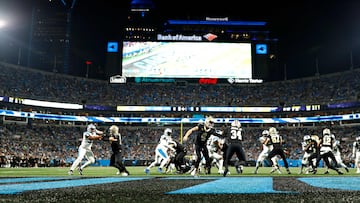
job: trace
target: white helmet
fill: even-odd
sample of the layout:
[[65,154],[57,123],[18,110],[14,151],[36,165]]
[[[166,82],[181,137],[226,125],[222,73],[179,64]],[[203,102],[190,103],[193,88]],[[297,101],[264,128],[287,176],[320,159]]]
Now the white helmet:
[[164,131],[164,135],[169,136],[171,136],[172,132],[172,129],[170,128],[166,128]]
[[278,134],[278,132],[276,128],[274,127],[270,127],[269,130],[269,134]]
[[309,135],[305,135],[303,139],[304,139],[305,142],[311,140],[311,136]]
[[330,129],[326,128],[323,130],[323,135],[330,135],[331,134]]
[[358,136],[357,138],[356,136],[356,141],[359,142],[360,142],[360,136]]
[[212,116],[210,116],[206,118],[205,120],[205,124],[204,124],[206,132],[207,131],[208,131],[214,127],[214,120]]
[[233,127],[240,128],[241,126],[241,122],[240,124],[239,120],[235,120],[231,123],[231,127]]
[[96,130],[96,126],[93,124],[89,124],[87,127],[87,131],[90,132],[94,132],[92,131]]
[[262,135],[264,136],[268,136],[269,135],[269,131],[267,130],[263,130]]

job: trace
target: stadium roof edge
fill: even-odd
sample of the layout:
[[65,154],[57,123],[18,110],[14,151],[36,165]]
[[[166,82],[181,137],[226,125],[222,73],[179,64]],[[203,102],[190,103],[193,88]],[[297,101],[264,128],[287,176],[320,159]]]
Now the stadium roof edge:
[[169,25],[170,24],[177,25],[214,25],[233,26],[265,26],[267,23],[263,21],[214,21],[196,20],[168,20]]

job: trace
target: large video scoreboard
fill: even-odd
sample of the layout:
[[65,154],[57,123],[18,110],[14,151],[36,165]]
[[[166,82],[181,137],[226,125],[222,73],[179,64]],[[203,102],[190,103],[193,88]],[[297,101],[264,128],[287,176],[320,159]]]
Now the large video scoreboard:
[[168,20],[165,24],[162,30],[146,30],[140,33],[138,29],[132,28],[125,34],[124,38],[117,46],[120,53],[120,69],[119,74],[111,78],[110,82],[116,83],[129,82],[137,82],[142,83],[157,82],[170,83],[193,82],[204,84],[228,83],[232,84],[241,83],[260,83],[271,80],[271,63],[274,63],[276,52],[274,44],[276,40],[270,38],[266,26],[266,22],[250,21],[230,21],[227,19],[206,19],[205,21],[191,20]]

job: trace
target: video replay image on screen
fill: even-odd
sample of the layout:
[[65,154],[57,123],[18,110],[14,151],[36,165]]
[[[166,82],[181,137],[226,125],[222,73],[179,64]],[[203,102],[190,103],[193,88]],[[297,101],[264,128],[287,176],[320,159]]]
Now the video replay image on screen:
[[122,52],[122,76],[129,77],[173,78],[235,78],[252,78],[253,73],[252,66],[252,52],[251,43],[200,42],[136,42],[124,41]]

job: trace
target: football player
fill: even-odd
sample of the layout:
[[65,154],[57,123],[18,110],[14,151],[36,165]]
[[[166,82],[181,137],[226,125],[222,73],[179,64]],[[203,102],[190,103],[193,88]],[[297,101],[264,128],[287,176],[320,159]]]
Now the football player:
[[203,155],[204,158],[206,163],[205,166],[205,173],[209,174],[210,172],[210,168],[211,164],[209,155],[208,150],[206,146],[208,138],[212,135],[221,136],[214,128],[214,117],[210,116],[206,118],[204,123],[201,123],[196,126],[193,127],[186,132],[183,138],[184,143],[188,140],[189,136],[195,132],[196,132],[196,135],[194,143],[195,153],[196,154],[194,166],[194,172],[191,174],[195,177],[199,177],[200,167],[200,162]]
[[[68,172],[69,175],[73,175],[73,171],[77,168],[80,175],[84,174],[83,173],[83,169],[89,165],[95,163],[95,157],[91,149],[93,144],[94,139],[95,140],[101,140],[102,138],[103,132],[99,130],[97,130],[95,125],[90,123],[87,127],[87,131],[84,132],[83,135],[81,143],[78,149],[78,156],[76,160],[73,163]],[[84,165],[79,166],[84,157],[88,160],[83,164]]]
[[[257,159],[254,173],[257,174],[258,172],[259,167],[263,165],[263,163],[268,157],[269,152],[273,149],[271,142],[269,142],[265,144],[265,142],[269,136],[269,132],[268,130],[264,130],[262,131],[262,135],[259,139],[260,143],[261,143],[262,149],[261,153],[259,154]],[[277,156],[273,156],[276,158],[277,158]],[[277,164],[277,161],[276,162]]]
[[223,157],[222,150],[221,150],[225,141],[221,138],[217,136],[213,135],[211,135],[208,140],[207,145],[207,147],[209,152],[209,156],[213,163],[217,166],[219,175],[220,174],[223,174],[223,164],[224,160]]
[[360,173],[360,136],[357,136],[355,142],[353,142],[352,153],[352,157],[354,160],[354,166],[356,169],[356,173]]
[[246,156],[243,147],[242,143],[244,139],[243,134],[243,130],[241,126],[241,124],[239,120],[234,120],[231,124],[231,126],[225,130],[224,135],[226,138],[227,145],[227,149],[225,153],[224,167],[224,171],[223,175],[224,177],[228,175],[229,170],[229,166],[230,160],[235,153],[237,155],[238,161],[235,167],[237,171],[237,173],[242,173],[243,167],[243,166],[239,164],[246,161]]
[[[341,156],[341,151],[342,149],[341,144],[339,140],[335,140],[333,147],[333,152],[338,165],[339,166],[343,167],[346,171],[347,172],[349,172],[348,166],[345,164],[344,163]],[[326,169],[325,174],[328,174],[329,173],[329,169],[327,166]],[[330,162],[331,165],[333,163],[331,159]]]
[[[336,171],[340,175],[344,173],[342,172],[336,167],[338,164],[335,157],[333,153],[333,146],[335,141],[335,137],[331,132],[329,128],[325,128],[324,130],[323,128],[323,132],[321,137],[319,137],[319,141],[318,146],[320,150],[319,155],[316,161],[316,164],[314,169],[313,174],[316,174],[317,170],[316,169],[319,164],[320,160],[323,159],[323,160],[328,168],[329,168]],[[329,163],[330,158],[332,160],[335,166]]]
[[149,175],[150,173],[150,169],[155,166],[158,165],[159,165],[158,170],[159,173],[163,173],[164,171],[163,169],[165,165],[169,163],[170,161],[170,157],[168,153],[169,148],[171,148],[168,144],[168,143],[171,138],[172,133],[172,129],[170,128],[166,128],[161,136],[157,145],[155,149],[155,156],[154,160],[149,166],[144,169],[145,173]]
[[288,174],[291,174],[286,157],[285,150],[284,152],[283,145],[284,142],[282,136],[280,135],[275,127],[270,127],[269,130],[269,134],[270,136],[266,139],[265,144],[267,144],[270,142],[272,143],[273,147],[273,148],[269,153],[268,159],[270,159],[273,167],[271,173],[275,171],[275,170],[279,170],[279,166],[274,161],[272,158],[278,155],[280,156],[284,163],[284,165]]
[[[305,172],[306,173],[307,173],[311,170],[313,170],[315,163],[313,163],[317,160],[315,158],[318,156],[314,155],[316,156],[313,155],[316,154],[317,149],[317,141],[312,139],[313,138],[309,135],[305,135],[303,138],[303,142],[301,143],[304,154],[301,161],[301,166],[299,174],[302,174],[305,167],[307,168]],[[313,158],[311,158],[312,156]]]

